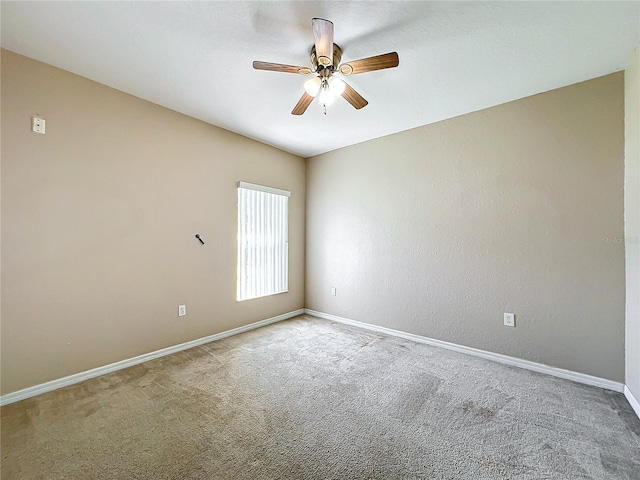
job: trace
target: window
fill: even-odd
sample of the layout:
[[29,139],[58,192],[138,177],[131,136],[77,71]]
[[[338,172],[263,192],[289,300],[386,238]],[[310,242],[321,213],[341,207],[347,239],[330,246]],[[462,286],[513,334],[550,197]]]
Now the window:
[[288,202],[291,192],[239,181],[238,188],[238,271],[237,300],[240,301],[280,293],[288,291]]

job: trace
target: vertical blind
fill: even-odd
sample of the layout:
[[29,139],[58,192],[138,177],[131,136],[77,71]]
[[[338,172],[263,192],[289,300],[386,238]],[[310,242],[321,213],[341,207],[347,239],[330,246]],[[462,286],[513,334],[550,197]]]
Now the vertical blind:
[[288,291],[288,200],[291,192],[244,182],[239,182],[238,187],[238,273],[237,300],[239,301]]

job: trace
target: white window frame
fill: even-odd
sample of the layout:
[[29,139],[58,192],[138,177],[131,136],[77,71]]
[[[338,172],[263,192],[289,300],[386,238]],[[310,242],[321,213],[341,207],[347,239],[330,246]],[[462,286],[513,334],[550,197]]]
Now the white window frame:
[[288,292],[288,201],[292,193],[288,191],[261,185],[240,181],[238,187],[237,290],[236,296],[237,302]]

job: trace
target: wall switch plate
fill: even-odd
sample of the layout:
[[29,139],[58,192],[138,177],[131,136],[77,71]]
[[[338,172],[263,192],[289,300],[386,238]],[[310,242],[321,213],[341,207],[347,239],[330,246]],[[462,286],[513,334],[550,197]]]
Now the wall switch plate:
[[42,117],[33,116],[32,119],[32,131],[36,133],[45,134],[45,121]]
[[504,325],[507,326],[511,327],[515,327],[515,314],[513,313],[504,313]]
[[331,289],[331,294],[332,296],[336,296],[336,288],[334,287],[332,288]]
[[180,305],[179,307],[179,311],[178,315],[181,316],[185,316],[186,314],[186,305]]

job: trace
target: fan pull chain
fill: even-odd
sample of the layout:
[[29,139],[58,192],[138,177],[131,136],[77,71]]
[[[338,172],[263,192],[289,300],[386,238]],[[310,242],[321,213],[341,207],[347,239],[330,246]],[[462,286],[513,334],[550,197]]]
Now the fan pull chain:
[[325,117],[327,115],[326,104],[323,104],[324,112]]

